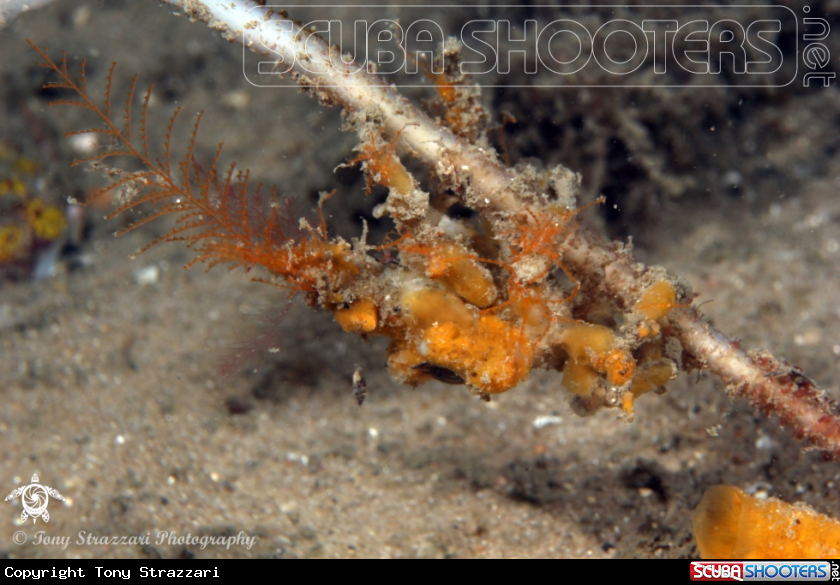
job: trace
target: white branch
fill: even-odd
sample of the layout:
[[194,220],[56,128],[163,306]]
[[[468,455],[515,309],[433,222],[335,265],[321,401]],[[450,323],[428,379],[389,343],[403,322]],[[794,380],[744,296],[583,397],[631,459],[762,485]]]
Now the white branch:
[[221,32],[226,39],[240,41],[253,51],[294,63],[296,72],[304,76],[303,84],[312,86],[322,95],[352,111],[361,111],[375,105],[383,118],[387,135],[392,137],[400,132],[400,146],[434,169],[443,164],[455,170],[461,180],[483,196],[475,201],[476,207],[500,211],[511,211],[522,207],[509,187],[513,179],[512,174],[492,156],[464,141],[437,124],[428,116],[407,100],[392,86],[354,64],[344,62],[335,48],[331,49],[322,38],[304,33],[296,23],[249,0],[164,0]]

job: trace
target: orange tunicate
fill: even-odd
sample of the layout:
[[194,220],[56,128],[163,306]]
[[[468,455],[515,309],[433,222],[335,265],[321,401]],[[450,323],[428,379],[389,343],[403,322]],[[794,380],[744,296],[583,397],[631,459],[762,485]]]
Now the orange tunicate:
[[648,319],[644,319],[638,324],[637,331],[638,336],[643,339],[650,337],[654,337],[658,336],[661,331],[659,324],[654,321]]
[[602,355],[610,351],[615,340],[615,335],[613,331],[605,326],[580,323],[576,323],[564,329],[562,344],[574,362],[589,363],[589,351]]
[[657,282],[646,289],[641,296],[637,303],[636,310],[650,320],[656,321],[666,316],[669,312],[676,304],[676,292],[672,284],[665,280]]
[[445,74],[440,73],[433,76],[437,92],[443,101],[447,103],[451,103],[455,101],[457,97],[455,86],[450,81]]
[[440,322],[452,322],[462,329],[470,329],[476,321],[476,313],[468,308],[461,299],[441,289],[424,287],[405,293],[403,297],[402,305],[406,313],[406,319],[410,329],[424,330]]
[[627,382],[633,378],[636,370],[636,363],[631,354],[624,350],[613,350],[605,357],[603,365],[607,375],[607,380],[614,386],[619,386]]
[[394,155],[390,155],[390,160],[383,163],[381,167],[374,167],[381,175],[383,184],[390,188],[392,188],[402,195],[407,195],[411,193],[414,187],[414,181],[399,159]]
[[635,397],[632,392],[626,392],[622,398],[622,409],[625,414],[632,420],[635,410]]
[[406,383],[417,384],[430,379],[428,367],[447,370],[483,394],[494,394],[507,391],[528,378],[534,356],[533,345],[518,324],[508,322],[495,315],[482,314],[469,308],[458,296],[440,289],[422,288],[403,294],[401,305],[405,318],[406,330],[404,336],[396,339],[389,350],[389,368],[394,376]]
[[656,389],[664,385],[676,376],[676,371],[673,363],[664,361],[663,362],[651,364],[645,364],[636,374],[633,380],[630,390],[635,397],[640,396]]
[[497,292],[494,282],[487,271],[482,269],[464,246],[450,241],[435,247],[430,256],[426,271],[429,276],[438,280],[442,280],[451,285],[456,293],[470,303],[480,308],[489,307],[496,300]]
[[749,496],[737,487],[718,485],[707,490],[695,511],[693,523],[694,531],[701,557],[705,559],[837,559],[840,555],[840,522],[817,512],[802,504],[791,505],[775,499],[759,500]]
[[586,397],[590,396],[595,388],[600,375],[590,366],[572,361],[565,365],[563,372],[563,385],[567,391],[580,396]]
[[335,311],[335,319],[344,330],[349,332],[361,334],[373,332],[378,327],[378,315],[376,306],[371,299],[363,299],[353,303],[347,308],[339,309]]
[[595,389],[599,376],[592,363],[589,355],[591,351],[597,356],[602,355],[610,349],[614,341],[614,333],[609,328],[599,325],[575,324],[568,327],[564,332],[562,344],[570,358],[563,370],[563,385],[568,391],[580,396],[586,397],[592,394]]
[[370,193],[374,179],[380,184],[394,189],[403,196],[410,194],[414,188],[414,180],[394,152],[396,148],[396,137],[392,143],[381,148],[377,147],[377,136],[371,133],[371,141],[363,145],[361,153],[348,164],[352,165],[364,161],[368,175],[366,191]]
[[360,273],[359,269],[350,259],[350,247],[345,243],[327,243],[322,245],[331,255],[330,261],[334,271],[343,275],[354,276]]
[[635,399],[642,395],[654,390],[662,386],[672,379],[676,374],[676,369],[672,362],[663,361],[658,363],[646,363],[636,370],[630,390],[624,394],[623,398],[622,409],[628,416],[632,417],[634,413],[634,405]]
[[551,324],[552,319],[549,307],[538,298],[523,296],[513,301],[511,305],[512,309],[519,318],[524,326],[527,333],[532,339],[540,340],[544,336]]
[[598,373],[605,374],[610,385],[621,385],[633,378],[636,364],[629,352],[619,349],[614,349],[615,335],[613,331],[605,326],[585,324],[574,324],[564,330],[562,344],[570,357],[563,371],[563,383],[566,389],[575,394],[587,396],[593,392],[599,377]]

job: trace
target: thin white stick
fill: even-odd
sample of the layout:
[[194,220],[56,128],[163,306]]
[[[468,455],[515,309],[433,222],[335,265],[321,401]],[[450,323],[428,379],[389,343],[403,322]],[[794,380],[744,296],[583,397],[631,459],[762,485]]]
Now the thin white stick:
[[249,0],[163,0],[184,10],[189,16],[203,20],[212,28],[219,30],[227,40],[242,42],[252,50],[294,63],[296,72],[304,76],[302,83],[313,87],[322,95],[351,111],[361,111],[372,106],[377,106],[384,122],[386,135],[393,137],[400,133],[400,148],[411,152],[433,170],[443,164],[446,169],[457,174],[459,182],[470,185],[476,192],[485,195],[471,202],[475,207],[497,211],[510,211],[521,209],[522,205],[509,188],[514,176],[491,155],[460,139],[439,125],[405,98],[392,86],[354,64],[344,62],[335,48],[331,49],[322,38],[306,34],[296,23]]

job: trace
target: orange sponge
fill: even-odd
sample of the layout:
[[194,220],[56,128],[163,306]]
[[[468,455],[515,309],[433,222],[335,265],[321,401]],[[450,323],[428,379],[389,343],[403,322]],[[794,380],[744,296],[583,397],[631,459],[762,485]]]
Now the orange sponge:
[[817,512],[802,504],[790,505],[775,499],[759,500],[749,496],[739,489],[731,486],[718,485],[707,490],[695,512],[693,524],[695,536],[703,559],[830,559],[840,557],[840,522]]
[[389,368],[396,378],[408,384],[417,384],[430,379],[429,369],[447,370],[458,379],[469,384],[482,394],[494,394],[507,391],[527,379],[534,357],[533,346],[518,323],[510,323],[495,315],[487,314],[468,308],[458,296],[439,289],[423,288],[403,294],[401,303],[405,316],[406,330],[396,337],[389,350]]

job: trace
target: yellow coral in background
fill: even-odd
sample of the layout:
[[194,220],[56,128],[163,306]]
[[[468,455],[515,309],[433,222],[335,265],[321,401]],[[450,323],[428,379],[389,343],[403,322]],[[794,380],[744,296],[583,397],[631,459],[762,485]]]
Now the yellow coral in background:
[[20,157],[14,161],[14,168],[17,173],[28,175],[33,175],[37,174],[41,167],[40,163],[28,157]]
[[38,251],[40,244],[58,239],[67,228],[67,220],[62,208],[48,204],[33,195],[29,177],[37,174],[41,167],[40,163],[30,158],[20,155],[10,146],[0,143],[0,161],[4,161],[0,173],[0,217],[6,223],[0,227],[0,264],[28,263]]
[[0,180],[0,196],[9,195],[20,197],[25,197],[27,193],[26,184],[18,178],[4,178]]
[[0,226],[0,263],[12,262],[19,259],[24,256],[29,246],[29,244],[26,232],[20,226],[14,225]]
[[67,226],[67,223],[63,211],[57,207],[45,205],[41,200],[33,199],[27,202],[25,210],[25,215],[28,223],[37,237],[45,240],[52,241],[56,239],[63,233]]

